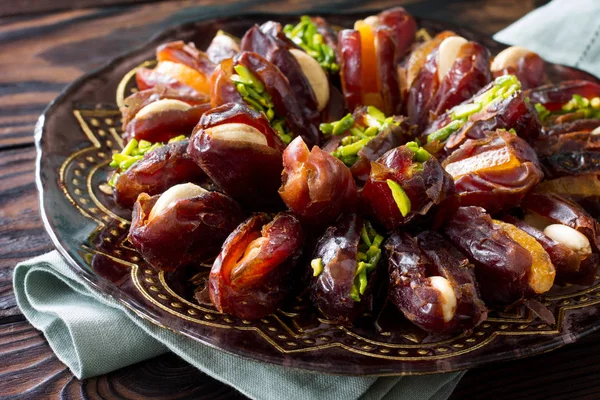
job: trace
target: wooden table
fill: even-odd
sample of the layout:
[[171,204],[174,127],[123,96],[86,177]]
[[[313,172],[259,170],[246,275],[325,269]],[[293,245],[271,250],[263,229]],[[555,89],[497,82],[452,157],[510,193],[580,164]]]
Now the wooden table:
[[[67,0],[35,1],[4,2],[0,7],[0,186],[0,361],[0,397],[32,398],[177,398],[244,399],[241,394],[198,371],[173,355],[165,355],[100,377],[78,381],[53,354],[42,335],[26,322],[16,306],[11,283],[12,268],[18,262],[53,249],[40,219],[34,177],[33,129],[37,118],[47,104],[73,79],[141,43],[160,29],[207,14],[231,10],[248,11],[300,11],[312,7],[323,7],[324,1],[302,0],[274,1],[265,3],[239,0],[175,1],[142,4],[129,0],[81,0],[76,3],[80,9],[72,9]],[[459,385],[451,399],[600,399],[600,334],[596,334],[554,352],[523,360],[496,364],[469,371]],[[516,20],[545,1],[523,0],[496,0],[474,1],[413,0],[409,1],[346,2],[344,8],[373,8],[403,4],[415,15],[458,23],[491,34]]]

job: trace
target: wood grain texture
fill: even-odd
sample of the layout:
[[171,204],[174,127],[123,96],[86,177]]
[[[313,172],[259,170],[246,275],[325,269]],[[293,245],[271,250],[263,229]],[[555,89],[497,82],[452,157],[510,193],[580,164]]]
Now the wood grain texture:
[[[53,354],[42,335],[24,321],[15,305],[11,282],[12,267],[17,263],[53,248],[40,220],[34,178],[33,127],[39,114],[50,100],[69,82],[123,52],[142,43],[159,30],[178,23],[231,10],[298,11],[314,6],[323,7],[324,2],[306,1],[269,2],[222,0],[217,7],[214,1],[172,1],[163,3],[95,8],[83,7],[106,4],[114,0],[81,0],[81,9],[54,13],[0,18],[0,139],[0,288],[0,398],[31,399],[244,399],[242,395],[198,371],[173,355],[166,355],[96,378],[78,381]],[[545,355],[485,367],[469,371],[453,395],[451,399],[600,399],[600,334],[595,334],[581,341]],[[416,15],[470,26],[487,33],[492,33],[512,22],[543,2],[531,0],[465,0],[449,4],[441,0],[414,0],[410,1],[350,2],[343,8],[370,8],[404,4]],[[59,0],[34,2],[55,10],[66,2]],[[25,8],[34,5],[33,0],[11,2]],[[0,5],[0,16],[9,14],[4,5]]]
[[391,0],[364,2],[358,1],[344,1],[292,0],[284,2],[245,0],[222,0],[217,3],[213,0],[196,1],[184,0],[175,0],[167,2],[129,6],[81,9],[50,14],[0,18],[0,116],[0,148],[33,143],[32,133],[36,119],[48,103],[69,83],[84,73],[93,70],[116,56],[144,43],[154,34],[170,26],[194,20],[246,12],[301,12],[309,9],[324,10],[337,10],[342,3],[345,10],[382,8],[403,4],[413,15],[446,21],[459,25],[466,26],[491,34],[513,22],[534,8],[537,3],[533,0],[465,0],[458,2],[449,2],[445,0]]

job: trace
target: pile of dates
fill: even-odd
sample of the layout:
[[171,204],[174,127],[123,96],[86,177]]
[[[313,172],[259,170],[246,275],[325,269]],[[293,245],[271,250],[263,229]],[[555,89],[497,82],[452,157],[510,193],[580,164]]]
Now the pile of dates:
[[137,92],[125,100],[123,111],[124,150],[113,155],[109,180],[117,205],[133,210],[129,241],[149,265],[161,271],[178,271],[190,266],[213,265],[204,286],[196,289],[220,311],[247,319],[258,319],[275,312],[287,297],[302,294],[328,319],[349,326],[365,315],[377,316],[383,304],[428,333],[468,332],[487,318],[488,310],[531,304],[556,284],[590,285],[594,282],[600,260],[600,227],[596,219],[600,195],[600,82],[580,80],[552,82],[547,75],[548,64],[536,54],[521,47],[509,47],[494,57],[485,46],[448,30],[432,35],[418,28],[414,18],[401,8],[393,8],[357,21],[352,28],[339,30],[320,17],[302,16],[297,24],[283,25],[273,20],[251,27],[241,39],[220,31],[205,52],[197,49],[193,43],[171,42],[157,47],[155,67],[136,70]]

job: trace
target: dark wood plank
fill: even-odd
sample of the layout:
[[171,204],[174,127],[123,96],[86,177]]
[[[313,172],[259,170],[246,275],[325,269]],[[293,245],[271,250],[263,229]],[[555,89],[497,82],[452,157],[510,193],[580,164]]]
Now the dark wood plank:
[[49,237],[45,233],[39,213],[38,197],[34,181],[35,161],[35,149],[31,147],[0,152],[0,163],[0,213],[0,320],[4,317],[13,316],[19,314],[12,291],[12,270],[15,264],[23,260],[28,259],[52,249]]
[[[294,0],[274,4],[249,1],[223,0],[216,5],[214,1],[192,2],[188,0],[176,0],[163,3],[75,10],[45,15],[36,15],[30,18],[16,17],[0,18],[0,71],[4,71],[0,79],[0,149],[20,144],[31,144],[34,124],[38,116],[49,102],[70,82],[82,74],[143,43],[157,32],[175,24],[210,16],[253,11],[276,12],[296,12],[309,9],[336,9],[342,1]],[[446,21],[491,34],[513,22],[534,8],[540,1],[528,0],[464,0],[460,2],[449,2],[445,0],[385,0],[365,2],[351,2],[343,6],[344,10],[381,8],[404,4],[414,15]]]

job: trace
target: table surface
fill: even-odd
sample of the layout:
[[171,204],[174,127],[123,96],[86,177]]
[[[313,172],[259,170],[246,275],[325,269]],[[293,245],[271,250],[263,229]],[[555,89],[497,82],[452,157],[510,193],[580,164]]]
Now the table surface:
[[[40,218],[34,178],[35,149],[33,142],[34,123],[46,105],[72,80],[145,41],[155,33],[167,27],[195,18],[205,13],[257,11],[298,12],[314,7],[335,6],[336,2],[297,0],[263,2],[243,0],[170,1],[159,4],[128,0],[84,0],[77,2],[78,9],[69,8],[69,0],[2,2],[0,9],[0,152],[0,338],[0,397],[78,399],[82,398],[243,399],[241,394],[211,378],[170,354],[131,366],[104,376],[80,381],[55,357],[42,335],[26,322],[16,306],[12,290],[11,275],[15,263],[53,249]],[[489,365],[469,371],[457,387],[451,399],[600,399],[600,332],[556,351],[527,359]],[[448,21],[491,34],[513,22],[545,1],[525,0],[462,0],[453,2],[441,0],[390,1],[345,1],[344,9],[387,7],[402,4],[416,16]]]

